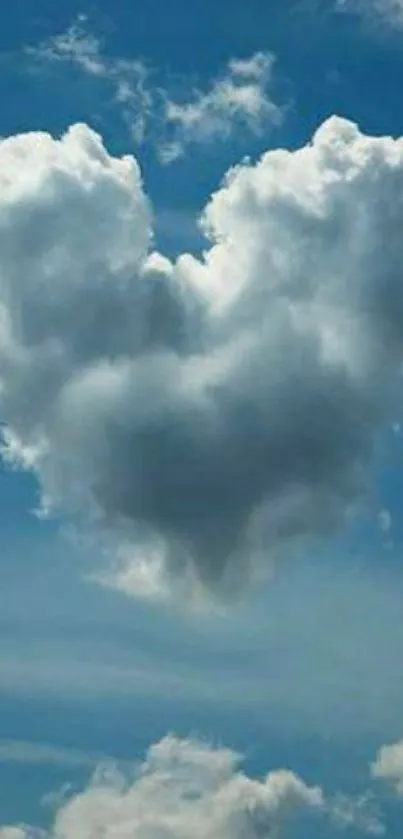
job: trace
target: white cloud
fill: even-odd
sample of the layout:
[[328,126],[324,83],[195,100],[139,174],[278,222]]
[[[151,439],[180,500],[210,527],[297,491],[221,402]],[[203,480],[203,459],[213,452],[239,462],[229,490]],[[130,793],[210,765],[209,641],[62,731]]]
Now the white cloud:
[[257,134],[281,121],[282,109],[274,102],[271,94],[274,59],[272,54],[259,52],[247,58],[230,60],[224,73],[204,90],[188,90],[185,79],[183,85],[183,98],[179,101],[175,100],[168,84],[155,84],[152,73],[141,60],[132,61],[108,55],[101,41],[88,31],[86,17],[82,16],[67,31],[50,39],[39,46],[26,50],[29,56],[43,65],[56,62],[72,65],[89,75],[102,80],[111,87],[113,97],[135,141],[139,144],[146,139],[148,143],[154,145],[162,162],[169,163],[183,155],[188,145],[203,144],[230,139],[233,134],[241,130]]
[[372,765],[371,770],[373,777],[389,782],[393,787],[399,796],[403,796],[403,741],[390,745],[384,745],[379,750],[376,759]]
[[[89,786],[60,805],[56,812],[53,825],[47,835],[49,839],[89,839],[101,835],[106,839],[156,839],[163,836],[167,839],[229,839],[278,837],[290,821],[301,817],[328,817],[332,811],[320,787],[308,785],[290,770],[271,771],[263,779],[252,778],[241,770],[239,756],[229,749],[213,747],[203,742],[168,736],[150,748],[143,763],[126,775],[110,768],[97,770]],[[23,839],[31,835],[30,830],[13,835],[13,827],[3,829],[2,839]]]
[[336,827],[343,830],[353,828],[357,829],[374,836],[378,836],[383,835],[385,831],[377,801],[374,796],[369,791],[359,796],[354,797],[341,794],[337,794],[328,804],[328,812],[331,820]]
[[275,558],[291,551],[303,537],[320,536],[342,525],[353,504],[365,496],[373,440],[384,421],[399,420],[395,398],[403,353],[403,287],[401,282],[403,195],[403,140],[366,137],[351,123],[334,117],[321,126],[310,144],[294,153],[279,149],[231,171],[208,205],[202,220],[211,245],[200,260],[184,253],[175,263],[150,252],[152,220],[137,164],[131,157],[111,158],[97,135],[84,125],[75,126],[59,141],[39,132],[10,138],[0,143],[0,395],[8,460],[35,471],[42,487],[44,509],[60,508],[91,524],[114,560],[102,578],[131,594],[168,597],[174,590],[184,601],[199,600],[207,590],[228,594],[265,574]]
[[138,143],[143,142],[148,128],[148,123],[153,117],[154,109],[158,107],[158,91],[152,88],[149,78],[149,70],[144,62],[113,57],[106,54],[103,43],[88,30],[86,15],[81,15],[66,31],[49,39],[36,47],[29,47],[26,51],[27,55],[38,64],[44,66],[55,63],[64,64],[75,67],[85,74],[89,75],[109,86],[112,96],[134,140]]
[[274,55],[263,52],[257,52],[252,57],[244,59],[234,59],[229,62],[229,72],[235,77],[251,80],[254,79],[258,81],[265,79],[271,75],[274,59]]
[[165,119],[174,129],[175,137],[161,149],[162,158],[169,161],[183,154],[188,145],[194,143],[205,143],[230,137],[236,127],[245,128],[258,135],[268,125],[278,123],[281,119],[282,111],[273,101],[269,92],[274,61],[274,57],[267,53],[258,53],[246,60],[233,60],[229,62],[226,72],[205,91],[194,91],[192,95],[184,101],[179,103],[167,98],[165,106]]
[[90,74],[97,76],[104,76],[108,74],[109,68],[102,56],[102,46],[99,39],[87,32],[85,27],[86,17],[81,15],[75,24],[71,25],[66,31],[49,39],[37,48],[28,48],[27,53],[38,59],[53,61],[68,61],[78,66]]

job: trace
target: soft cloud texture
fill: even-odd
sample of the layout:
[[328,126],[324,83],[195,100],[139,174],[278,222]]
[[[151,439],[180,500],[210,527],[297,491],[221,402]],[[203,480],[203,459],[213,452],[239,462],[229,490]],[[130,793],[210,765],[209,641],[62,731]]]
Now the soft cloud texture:
[[167,98],[165,105],[165,122],[174,129],[174,139],[161,147],[161,158],[168,162],[182,155],[188,145],[200,143],[206,144],[218,140],[228,139],[236,128],[246,129],[255,134],[260,134],[265,127],[279,123],[283,112],[273,101],[268,92],[271,83],[274,60],[274,56],[267,53],[257,53],[249,59],[230,61],[225,73],[206,91],[194,91],[192,96],[179,103]]
[[44,509],[59,508],[92,524],[116,559],[102,579],[129,593],[166,597],[174,591],[190,602],[208,591],[228,593],[266,573],[273,559],[292,550],[302,537],[320,535],[342,525],[353,504],[368,491],[367,466],[382,421],[396,416],[403,346],[402,224],[403,210],[403,140],[365,137],[352,123],[334,117],[321,126],[309,145],[295,152],[275,151],[231,171],[204,211],[203,226],[211,244],[201,259],[185,253],[174,263],[151,251],[152,219],[136,162],[130,157],[113,159],[87,125],[76,125],[59,141],[39,132],[10,138],[0,143],[0,392],[6,455],[12,463],[34,470],[42,487]]
[[102,46],[98,38],[86,31],[86,17],[82,14],[76,22],[69,27],[66,31],[50,39],[37,48],[28,48],[27,52],[38,59],[53,61],[69,61],[94,76],[107,76],[111,69],[102,56]]
[[49,39],[36,47],[29,47],[26,51],[29,58],[38,66],[46,67],[47,65],[62,64],[75,68],[106,86],[107,92],[118,107],[122,117],[136,143],[142,143],[148,131],[148,124],[158,108],[159,91],[151,86],[149,68],[140,60],[128,60],[107,55],[102,41],[88,30],[86,15],[81,15],[66,31]]
[[206,88],[189,90],[184,80],[181,86],[181,96],[178,100],[171,90],[169,80],[156,82],[156,76],[141,60],[130,61],[109,55],[105,52],[102,42],[88,31],[86,17],[82,15],[67,31],[50,39],[38,47],[28,49],[28,55],[43,66],[56,62],[76,67],[82,72],[104,82],[108,87],[129,131],[137,144],[145,140],[155,147],[162,163],[170,163],[184,154],[188,146],[228,140],[236,132],[258,134],[281,122],[282,109],[274,102],[271,91],[273,78],[274,56],[269,53],[258,52],[248,58],[230,60],[223,73]]
[[374,762],[371,767],[372,775],[376,778],[381,779],[389,783],[395,790],[399,796],[403,796],[403,741],[390,745],[385,745],[381,747]]
[[78,750],[60,747],[45,743],[16,740],[6,740],[2,739],[0,742],[0,763],[10,764],[14,763],[27,765],[29,764],[38,765],[45,764],[58,766],[75,767],[93,767],[102,762],[107,762],[111,760],[109,757],[94,753],[82,752]]
[[[150,748],[143,763],[127,775],[108,767],[97,770],[88,788],[59,805],[51,829],[42,835],[52,839],[93,839],[101,835],[105,839],[156,839],[163,836],[169,839],[256,839],[280,836],[291,821],[300,818],[331,817],[335,812],[337,820],[342,809],[341,801],[334,807],[326,798],[320,787],[308,785],[290,770],[272,771],[261,779],[251,778],[240,769],[240,757],[229,749],[213,747],[197,740],[189,740],[168,736]],[[34,834],[31,828],[5,827],[0,833],[1,839],[27,839]],[[353,820],[350,824],[358,828],[380,833],[382,826],[377,822],[377,829]],[[348,826],[340,820],[339,827]]]

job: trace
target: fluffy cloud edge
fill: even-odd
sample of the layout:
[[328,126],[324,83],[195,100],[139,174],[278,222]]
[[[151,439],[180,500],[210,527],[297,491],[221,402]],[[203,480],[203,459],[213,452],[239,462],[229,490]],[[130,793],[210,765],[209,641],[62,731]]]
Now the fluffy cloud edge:
[[[200,257],[184,253],[174,262],[152,251],[152,213],[135,158],[110,156],[100,137],[84,125],[74,126],[58,140],[43,132],[10,137],[0,143],[0,372],[5,451],[10,460],[36,472],[43,492],[43,505],[86,520],[115,559],[103,580],[127,593],[166,598],[174,592],[186,604],[208,593],[232,595],[265,576],[273,561],[310,538],[320,538],[343,526],[350,511],[365,495],[374,441],[383,423],[396,419],[394,399],[403,349],[400,227],[403,174],[403,140],[366,137],[355,124],[335,117],[324,122],[307,145],[293,152],[281,149],[264,154],[256,163],[245,162],[229,173],[206,207],[202,222],[211,244]],[[255,62],[237,63],[232,70],[240,75],[261,72]]]
[[53,824],[47,831],[24,825],[0,827],[0,839],[29,839],[33,837],[75,839],[78,835],[84,839],[97,835],[101,828],[104,839],[114,839],[118,835],[154,838],[163,834],[173,839],[193,837],[196,824],[198,839],[238,839],[246,833],[250,839],[281,834],[289,822],[301,817],[327,820],[336,828],[343,829],[352,827],[371,835],[381,835],[384,827],[367,794],[356,799],[347,796],[327,797],[320,786],[308,784],[290,770],[282,769],[269,772],[259,779],[246,774],[241,767],[242,757],[230,749],[216,746],[196,738],[189,739],[168,735],[148,749],[144,760],[125,773],[111,766],[99,767],[85,790],[71,794],[67,789],[61,800],[56,797]]
[[375,760],[371,765],[371,772],[373,777],[386,783],[393,789],[398,796],[403,797],[403,740],[398,742],[387,745],[383,745],[379,750]]

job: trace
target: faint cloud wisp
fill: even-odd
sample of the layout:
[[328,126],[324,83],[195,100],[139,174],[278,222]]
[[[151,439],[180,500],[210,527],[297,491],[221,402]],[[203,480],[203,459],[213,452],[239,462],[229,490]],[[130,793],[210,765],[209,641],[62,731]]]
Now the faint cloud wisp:
[[140,144],[147,140],[154,148],[161,162],[167,164],[183,156],[188,147],[226,141],[238,133],[260,134],[265,129],[281,123],[283,108],[274,101],[271,91],[275,58],[271,53],[258,52],[243,59],[230,59],[223,71],[206,86],[189,89],[187,79],[182,80],[180,92],[173,94],[170,78],[157,82],[157,73],[142,60],[129,60],[107,54],[102,41],[89,32],[87,19],[83,14],[68,30],[49,39],[38,46],[27,48],[29,59],[45,68],[56,62],[74,66],[81,72],[103,82],[110,87],[112,99],[135,143]]

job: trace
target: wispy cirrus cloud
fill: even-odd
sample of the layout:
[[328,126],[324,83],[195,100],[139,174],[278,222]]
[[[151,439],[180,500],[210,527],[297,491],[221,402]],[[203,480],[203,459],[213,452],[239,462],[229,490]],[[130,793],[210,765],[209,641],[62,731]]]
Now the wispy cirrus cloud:
[[374,20],[396,29],[403,29],[403,0],[336,0],[335,11],[356,14],[370,20]]
[[168,162],[183,154],[187,146],[196,143],[209,143],[219,139],[229,139],[237,128],[249,130],[252,134],[259,134],[265,125],[278,124],[282,114],[281,108],[274,102],[268,93],[275,60],[273,55],[268,53],[257,53],[248,59],[230,61],[222,75],[205,90],[195,90],[188,98],[181,102],[176,102],[167,98],[165,104],[165,118],[167,125],[173,128],[175,138],[162,149],[162,158]]
[[45,764],[68,767],[94,767],[102,763],[108,763],[114,760],[113,758],[99,753],[85,752],[79,750],[41,742],[0,739],[0,763],[16,763],[37,765]]
[[373,777],[384,781],[389,784],[399,797],[403,797],[403,740],[389,745],[383,745],[379,750],[377,754],[376,759],[371,766],[371,770]]
[[265,129],[278,125],[282,118],[283,108],[274,101],[272,92],[275,57],[272,53],[258,52],[243,59],[231,59],[215,79],[201,86],[189,86],[188,80],[182,78],[179,93],[177,80],[175,86],[140,60],[129,60],[108,54],[102,40],[89,32],[86,16],[81,16],[68,30],[51,38],[39,45],[27,48],[27,55],[38,64],[49,68],[55,63],[73,66],[81,72],[105,83],[134,141],[139,144],[147,140],[156,150],[161,162],[170,163],[184,155],[188,147],[210,145],[216,142],[228,141],[240,132],[257,135]]
[[150,70],[143,61],[126,59],[108,55],[105,50],[103,40],[89,31],[86,15],[80,15],[68,29],[46,40],[38,45],[27,47],[26,54],[37,66],[44,68],[57,64],[74,67],[82,73],[104,83],[107,88],[107,94],[119,108],[120,113],[134,140],[138,143],[143,142],[147,133],[149,122],[153,117],[158,98],[158,91],[153,89],[150,79]]

